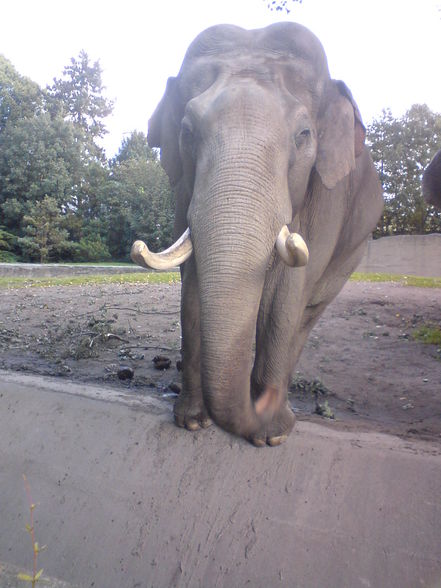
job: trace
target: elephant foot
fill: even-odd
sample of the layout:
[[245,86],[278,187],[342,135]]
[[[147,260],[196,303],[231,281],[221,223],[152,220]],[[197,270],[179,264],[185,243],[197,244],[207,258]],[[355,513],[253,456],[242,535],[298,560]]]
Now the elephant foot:
[[287,402],[278,413],[274,416],[272,420],[253,436],[249,438],[250,442],[257,447],[262,447],[266,445],[273,446],[277,446],[286,441],[295,424],[295,415]]
[[191,431],[199,430],[201,428],[206,428],[210,426],[212,422],[205,408],[202,398],[193,398],[195,397],[182,393],[174,403],[174,419],[176,425]]

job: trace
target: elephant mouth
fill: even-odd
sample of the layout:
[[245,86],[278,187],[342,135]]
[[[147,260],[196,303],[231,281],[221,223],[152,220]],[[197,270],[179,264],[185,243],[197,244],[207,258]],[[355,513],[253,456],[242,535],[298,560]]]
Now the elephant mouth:
[[[148,269],[168,270],[177,267],[186,261],[191,255],[193,251],[193,246],[191,240],[190,229],[188,228],[174,244],[164,251],[157,253],[151,252],[145,243],[140,240],[135,241],[131,250],[131,258],[135,264]],[[309,257],[309,250],[303,238],[297,233],[292,233],[285,224],[280,231],[275,243],[275,247],[279,255],[286,265],[293,267],[303,267],[307,265]]]

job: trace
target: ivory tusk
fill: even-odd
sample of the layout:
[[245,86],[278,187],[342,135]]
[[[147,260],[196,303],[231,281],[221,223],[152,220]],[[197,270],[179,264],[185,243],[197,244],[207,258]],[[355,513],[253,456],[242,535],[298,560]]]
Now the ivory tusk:
[[308,247],[299,233],[291,233],[286,224],[281,230],[276,241],[276,249],[283,260],[289,267],[303,267],[307,265],[309,257]]
[[131,258],[133,262],[145,268],[150,268],[162,270],[168,270],[180,265],[190,257],[193,249],[190,236],[190,229],[188,228],[174,244],[164,251],[159,253],[155,253],[151,252],[143,241],[138,240],[133,243],[131,250]]

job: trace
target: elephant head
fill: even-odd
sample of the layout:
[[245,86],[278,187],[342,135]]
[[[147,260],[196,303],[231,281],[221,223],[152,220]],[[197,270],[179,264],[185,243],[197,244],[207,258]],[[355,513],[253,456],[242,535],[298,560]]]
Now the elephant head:
[[[293,425],[293,415],[286,405],[287,381],[308,333],[317,316],[340,289],[357,262],[359,246],[373,228],[381,211],[381,196],[373,167],[364,147],[365,130],[357,107],[345,83],[330,79],[325,53],[318,39],[304,27],[289,22],[251,31],[228,25],[215,26],[201,33],[189,47],[177,78],[170,78],[163,98],[149,122],[148,144],[161,149],[161,161],[177,194],[175,233],[183,236],[163,254],[150,254],[143,243],[135,242],[131,257],[143,266],[168,267],[185,261],[182,273],[182,314],[184,374],[183,392],[175,408],[176,423],[192,428],[207,424],[210,417],[227,430],[251,439],[256,445],[281,443]],[[354,194],[354,183],[365,183],[366,203]]]
[[435,206],[441,209],[441,149],[435,155],[429,165],[424,172],[422,184],[423,194],[427,203]]

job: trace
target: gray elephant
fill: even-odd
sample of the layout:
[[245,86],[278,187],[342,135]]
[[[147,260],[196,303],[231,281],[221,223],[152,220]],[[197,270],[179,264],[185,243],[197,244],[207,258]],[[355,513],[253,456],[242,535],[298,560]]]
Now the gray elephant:
[[365,129],[358,109],[345,83],[330,79],[325,53],[318,39],[303,26],[284,22],[254,31],[228,25],[215,26],[201,33],[189,47],[178,76],[168,80],[166,92],[149,122],[148,144],[161,149],[161,160],[176,194],[176,243],[163,253],[152,254],[140,240],[132,246],[132,260],[146,267],[166,268],[185,262],[181,269],[182,284],[181,311],[183,372],[183,390],[174,406],[175,423],[190,430],[208,426],[212,419],[221,427],[260,446],[282,444],[294,426],[295,418],[287,400],[287,390],[292,372],[310,331],[323,311],[341,289],[362,257],[367,236],[374,228],[383,208],[382,190],[365,142]]
[[441,149],[435,155],[429,165],[424,172],[422,184],[423,194],[427,203],[435,206],[441,209]]

